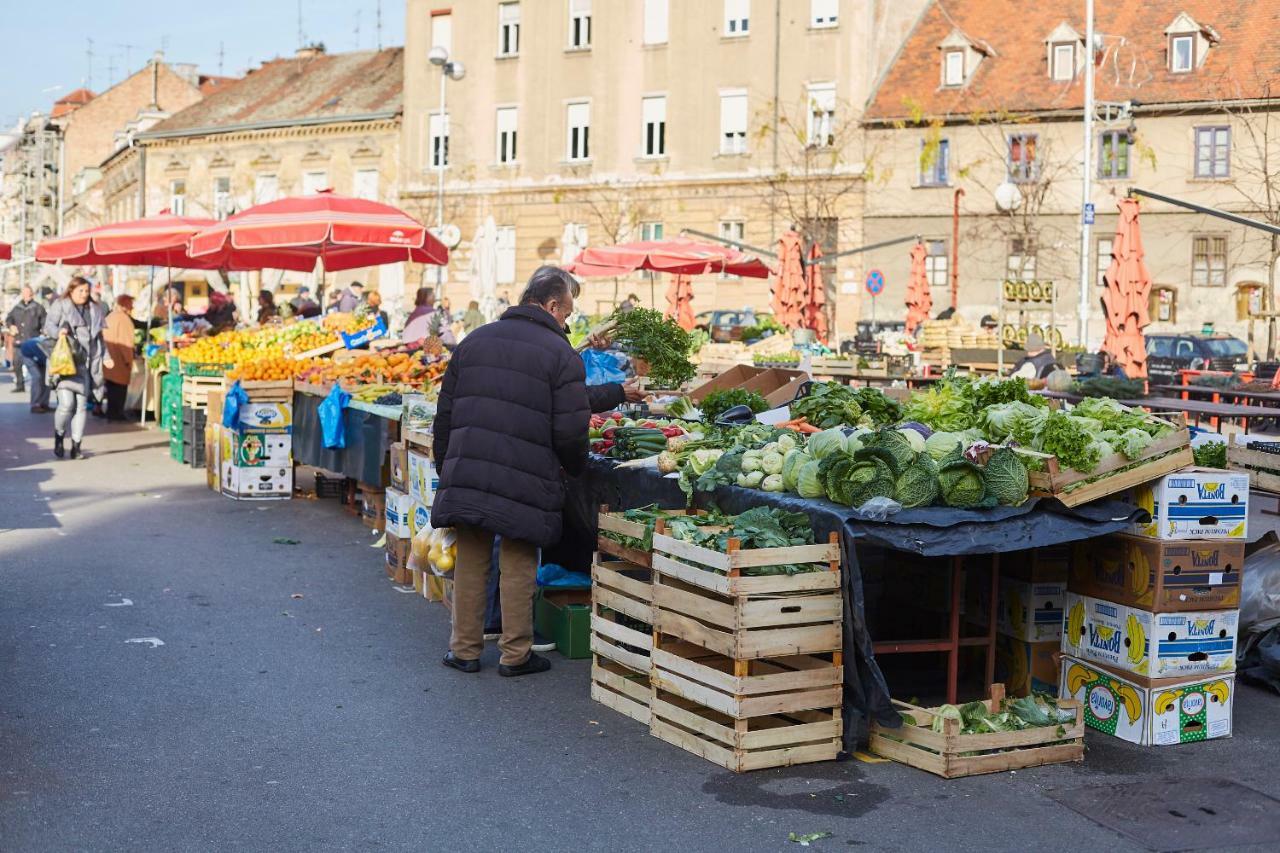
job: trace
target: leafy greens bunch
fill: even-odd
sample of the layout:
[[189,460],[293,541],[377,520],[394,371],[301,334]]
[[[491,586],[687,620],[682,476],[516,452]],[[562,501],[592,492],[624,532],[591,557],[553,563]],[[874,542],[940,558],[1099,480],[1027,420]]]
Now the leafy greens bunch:
[[616,322],[615,338],[624,351],[649,363],[649,376],[659,387],[676,388],[693,377],[695,370],[689,359],[693,343],[692,337],[672,319],[664,318],[660,312],[648,309],[636,308],[625,312],[617,311],[611,316]]

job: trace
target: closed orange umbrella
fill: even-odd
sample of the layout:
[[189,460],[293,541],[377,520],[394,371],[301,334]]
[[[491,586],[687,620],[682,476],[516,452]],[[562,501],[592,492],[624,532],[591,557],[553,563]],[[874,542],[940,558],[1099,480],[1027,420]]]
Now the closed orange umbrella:
[[1145,262],[1139,223],[1139,202],[1133,198],[1124,198],[1119,203],[1120,216],[1113,242],[1111,263],[1104,277],[1105,289],[1102,298],[1106,323],[1106,333],[1103,348],[1125,372],[1128,378],[1147,378],[1147,360],[1143,330],[1150,322],[1148,304],[1151,287],[1151,277]]
[[823,256],[820,246],[815,242],[810,249],[807,264],[805,268],[805,291],[801,325],[814,331],[818,340],[823,342],[827,341],[828,333],[826,306],[826,289],[820,261]]
[[669,318],[674,317],[679,325],[687,331],[693,329],[695,322],[691,306],[693,295],[692,281],[689,275],[678,274],[673,277],[666,293],[667,305],[665,316]]
[[779,238],[778,249],[778,268],[772,284],[772,309],[776,320],[784,327],[790,329],[798,327],[802,323],[803,295],[806,285],[800,234],[790,229]]
[[912,335],[922,322],[929,318],[932,307],[932,298],[926,270],[926,261],[927,251],[923,243],[917,243],[912,248],[910,254],[910,270],[907,287],[906,304],[907,310],[905,330],[908,335]]

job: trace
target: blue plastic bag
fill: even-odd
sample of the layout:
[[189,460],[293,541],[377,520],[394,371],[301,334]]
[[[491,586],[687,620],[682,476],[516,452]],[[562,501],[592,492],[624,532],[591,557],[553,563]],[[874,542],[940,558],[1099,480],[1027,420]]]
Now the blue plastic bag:
[[339,385],[335,384],[330,392],[318,407],[318,414],[322,429],[322,439],[323,447],[333,449],[340,449],[345,448],[345,437],[343,412],[347,404],[351,400],[351,395],[343,390]]
[[582,573],[569,571],[559,564],[548,563],[539,566],[536,579],[538,587],[544,587],[576,589],[591,589],[591,576]]
[[621,383],[625,381],[626,375],[624,368],[625,358],[622,354],[592,349],[587,349],[582,354],[586,375],[586,385],[593,386],[614,383]]
[[248,404],[249,400],[247,394],[242,387],[239,380],[236,380],[228,391],[223,403],[222,427],[234,429],[238,427],[239,413],[241,406]]

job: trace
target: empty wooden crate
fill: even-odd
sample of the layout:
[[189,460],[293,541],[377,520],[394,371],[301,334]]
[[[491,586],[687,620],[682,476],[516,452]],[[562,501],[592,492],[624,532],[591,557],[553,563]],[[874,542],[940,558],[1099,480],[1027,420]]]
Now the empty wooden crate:
[[652,644],[652,583],[650,570],[627,562],[598,559],[592,567],[591,653],[593,657],[591,695],[593,699],[642,723],[649,723],[649,675]]

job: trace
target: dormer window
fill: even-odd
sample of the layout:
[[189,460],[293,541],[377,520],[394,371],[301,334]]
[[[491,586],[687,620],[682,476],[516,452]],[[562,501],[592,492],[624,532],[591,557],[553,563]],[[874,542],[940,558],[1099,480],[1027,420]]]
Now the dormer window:
[[1174,73],[1185,73],[1193,71],[1195,67],[1195,46],[1196,36],[1190,33],[1185,34],[1175,34],[1170,36],[1169,47],[1170,70]]
[[949,87],[958,87],[963,85],[965,76],[964,72],[965,58],[963,50],[948,50],[943,52],[943,85]]
[[1056,81],[1069,81],[1074,79],[1076,70],[1075,49],[1075,43],[1059,43],[1051,45],[1051,66],[1050,70],[1051,78]]

